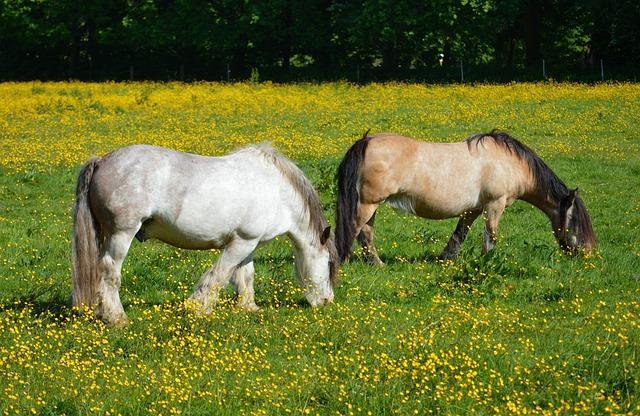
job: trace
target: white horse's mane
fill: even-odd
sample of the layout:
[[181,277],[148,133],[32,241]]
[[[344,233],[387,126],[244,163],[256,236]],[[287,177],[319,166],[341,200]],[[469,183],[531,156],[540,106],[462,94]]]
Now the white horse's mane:
[[306,177],[301,169],[275,149],[269,141],[257,144],[252,144],[238,150],[233,154],[253,151],[257,152],[266,160],[277,168],[293,187],[301,198],[314,230],[313,239],[319,239],[323,231],[328,225],[328,223],[321,208],[319,198],[312,184]]
[[[305,208],[300,215],[307,215],[311,225],[312,232],[311,239],[315,242],[320,240],[324,231],[329,225],[321,206],[319,197],[313,185],[304,174],[300,168],[287,158],[280,153],[272,146],[270,142],[250,145],[237,151],[256,151],[269,162],[274,165],[289,182],[300,197]],[[337,281],[337,273],[338,257],[333,236],[328,240],[327,244],[331,261],[330,278],[334,286]]]

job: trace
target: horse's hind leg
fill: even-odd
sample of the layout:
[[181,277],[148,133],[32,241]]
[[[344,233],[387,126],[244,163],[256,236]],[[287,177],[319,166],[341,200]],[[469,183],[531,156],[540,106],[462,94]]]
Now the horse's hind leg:
[[249,258],[257,246],[258,242],[253,240],[245,240],[237,237],[231,241],[220,255],[217,261],[213,267],[203,274],[190,299],[200,304],[205,312],[209,312],[214,305],[219,301],[219,290],[228,284],[232,274],[238,267],[240,267],[245,259]]
[[376,211],[374,211],[370,219],[363,225],[359,234],[357,238],[363,249],[363,253],[367,261],[373,265],[382,266],[384,265],[379,256],[373,242],[374,238],[374,227],[375,217]]
[[480,213],[480,211],[473,211],[462,214],[454,231],[440,257],[442,260],[447,260],[456,258],[460,252],[461,246],[465,239],[469,229]]
[[106,242],[105,249],[99,261],[99,272],[100,278],[98,292],[98,300],[96,310],[96,316],[111,325],[122,326],[127,324],[128,320],[123,308],[120,298],[119,293],[121,282],[121,268],[136,230],[116,232],[107,238]]
[[497,239],[498,227],[499,221],[506,206],[505,200],[501,198],[493,201],[485,205],[484,211],[485,217],[485,227],[483,237],[483,245],[482,254],[484,255],[494,247]]
[[254,300],[254,288],[253,284],[255,271],[252,256],[250,256],[241,263],[233,274],[232,279],[237,296],[237,303],[240,308],[249,311],[256,311],[259,309]]

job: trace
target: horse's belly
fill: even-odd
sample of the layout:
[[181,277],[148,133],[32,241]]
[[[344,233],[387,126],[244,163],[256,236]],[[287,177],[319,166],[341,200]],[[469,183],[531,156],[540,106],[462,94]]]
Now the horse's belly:
[[430,203],[430,201],[419,201],[415,206],[415,214],[423,218],[434,219],[445,219],[458,216],[467,211],[476,209],[475,204],[467,203],[465,204],[457,202],[444,204],[436,203]]
[[161,221],[153,220],[143,226],[138,233],[141,240],[152,239],[156,239],[179,248],[199,250],[204,250],[216,248],[222,248],[226,246],[230,238],[230,233],[222,231],[213,232],[205,230],[204,228],[179,227],[175,224],[168,224]]
[[446,196],[439,197],[435,193],[427,197],[423,196],[421,197],[406,195],[395,195],[387,199],[387,203],[397,210],[410,213],[428,219],[443,219],[455,217],[467,211],[479,209],[479,203],[477,198],[468,198],[457,197],[453,198]]

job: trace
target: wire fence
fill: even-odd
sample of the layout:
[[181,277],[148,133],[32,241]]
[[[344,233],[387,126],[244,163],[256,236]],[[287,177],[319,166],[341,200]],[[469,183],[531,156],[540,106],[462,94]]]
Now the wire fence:
[[73,71],[57,71],[51,76],[32,75],[26,70],[16,74],[0,75],[0,81],[27,80],[61,80],[74,79],[86,81],[139,81],[143,80],[166,81],[217,81],[228,82],[251,81],[256,82],[269,81],[285,83],[290,82],[309,82],[342,81],[357,83],[363,83],[393,81],[430,83],[475,83],[479,82],[500,83],[516,81],[527,81],[531,82],[552,80],[581,82],[624,81],[637,82],[640,74],[637,68],[629,65],[618,65],[601,60],[590,64],[568,64],[560,60],[542,59],[539,64],[528,67],[520,66],[507,67],[493,64],[473,64],[460,59],[452,59],[439,65],[428,67],[398,68],[387,68],[358,62],[328,67],[309,65],[303,67],[274,65],[235,66],[229,62],[186,63],[170,64],[163,62],[111,63],[98,69],[93,68]]
[[276,67],[253,67],[252,71],[246,70],[236,71],[226,66],[224,76],[218,79],[225,81],[238,81],[248,79],[259,81],[293,82],[298,81],[331,81],[340,80],[357,83],[392,81],[400,81],[434,83],[469,83],[486,82],[503,83],[515,81],[527,81],[531,82],[552,80],[557,81],[588,82],[617,81],[630,81],[637,82],[640,73],[633,68],[613,64],[609,65],[603,60],[591,65],[568,65],[545,59],[536,67],[527,68],[521,67],[503,67],[495,65],[480,65],[467,63],[462,60],[452,61],[441,66],[420,68],[401,68],[390,70],[386,68],[355,64],[345,67],[333,68],[330,72],[311,67],[303,68],[290,68],[286,71]]
[[543,59],[537,68],[514,67],[510,68],[493,65],[477,65],[458,60],[434,67],[389,69],[356,63],[350,65],[330,68],[304,67],[254,66],[234,69],[229,63],[221,64],[218,69],[207,73],[191,72],[183,66],[173,74],[166,74],[166,80],[190,81],[205,80],[233,82],[243,81],[306,82],[342,81],[358,83],[397,81],[433,83],[465,83],[488,82],[502,83],[516,81],[527,81],[531,82],[552,80],[580,82],[629,81],[637,82],[640,73],[633,68],[613,64],[609,65],[603,60],[591,65],[569,65]]

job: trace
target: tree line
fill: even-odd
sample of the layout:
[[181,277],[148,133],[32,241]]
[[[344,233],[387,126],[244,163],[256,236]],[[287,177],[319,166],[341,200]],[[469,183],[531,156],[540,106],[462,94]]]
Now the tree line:
[[437,0],[428,2],[411,0],[106,0],[0,0],[0,80],[41,79],[121,80],[130,79],[188,80],[267,79],[278,81],[346,79],[350,80],[421,79],[439,81],[464,77],[481,80],[537,79],[544,75],[557,78],[597,79],[606,67],[608,78],[635,78],[640,60],[640,4],[637,0]]

